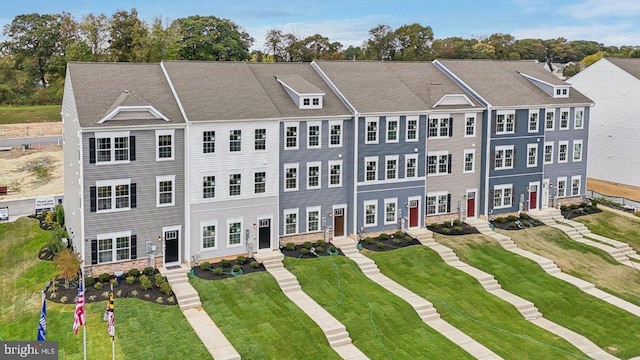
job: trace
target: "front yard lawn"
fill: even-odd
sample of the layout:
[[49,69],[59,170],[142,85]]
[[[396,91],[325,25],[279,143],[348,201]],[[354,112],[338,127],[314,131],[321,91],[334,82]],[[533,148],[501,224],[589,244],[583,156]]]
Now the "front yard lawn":
[[579,217],[574,220],[582,223],[588,227],[593,233],[616,240],[628,243],[636,252],[640,253],[640,219],[636,220],[631,218],[619,215],[605,210],[599,213],[586,216]]

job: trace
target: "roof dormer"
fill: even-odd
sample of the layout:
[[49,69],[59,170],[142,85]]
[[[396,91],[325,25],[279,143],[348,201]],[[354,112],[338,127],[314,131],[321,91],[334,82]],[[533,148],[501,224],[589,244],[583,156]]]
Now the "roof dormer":
[[519,73],[521,75],[542,90],[546,93],[554,98],[567,98],[569,97],[571,85],[567,84],[561,84],[563,85],[556,84],[552,84],[548,82],[534,77],[523,73]]
[[323,98],[325,94],[324,92],[303,78],[297,75],[274,75],[277,81],[281,84],[288,94],[300,109],[321,109],[323,106]]
[[435,108],[439,106],[475,106],[471,100],[464,94],[445,94],[433,107]]
[[128,90],[124,90],[111,106],[110,108],[106,110],[106,114],[98,122],[98,124],[113,120],[157,120],[170,121],[167,117],[149,103]]

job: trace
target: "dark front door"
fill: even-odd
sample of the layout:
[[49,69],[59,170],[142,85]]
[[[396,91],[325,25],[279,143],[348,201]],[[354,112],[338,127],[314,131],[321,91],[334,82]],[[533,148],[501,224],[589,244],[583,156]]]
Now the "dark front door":
[[334,237],[339,237],[344,236],[344,208],[334,209]]
[[178,253],[179,241],[179,230],[172,230],[170,231],[166,231],[164,235],[165,241],[164,258],[164,262],[167,263],[178,262],[179,257]]
[[410,201],[409,202],[409,227],[417,227],[418,225],[419,216],[418,205],[418,201],[416,200],[412,200]]
[[537,209],[537,185],[532,185],[534,186],[530,186],[529,203],[529,209],[532,210]]
[[259,219],[259,231],[258,235],[259,243],[259,249],[266,249],[271,247],[271,219]]
[[467,217],[475,217],[475,192],[472,192],[467,194]]

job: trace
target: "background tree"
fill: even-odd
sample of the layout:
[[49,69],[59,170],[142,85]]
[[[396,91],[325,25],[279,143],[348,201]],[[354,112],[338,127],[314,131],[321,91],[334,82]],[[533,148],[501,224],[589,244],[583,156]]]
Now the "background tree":
[[103,61],[106,57],[106,52],[109,42],[109,22],[107,16],[104,14],[94,15],[92,12],[83,17],[79,25],[79,32],[81,37],[90,49],[92,56],[92,60],[97,61]]
[[208,16],[204,17],[196,15],[185,18],[181,18],[174,21],[177,30],[179,47],[178,54],[180,58],[191,60],[245,60],[249,58],[249,47],[253,44],[253,40],[248,33],[244,32],[234,23],[227,19],[221,19],[214,16]]
[[494,33],[482,42],[489,45],[493,48],[493,58],[501,60],[505,60],[510,59],[511,54],[514,52],[513,47],[515,43],[515,39],[511,34]]
[[554,62],[565,63],[571,61],[577,61],[579,60],[575,57],[575,53],[569,42],[564,38],[557,38],[543,41],[544,46],[547,50],[547,57],[551,59]]
[[546,49],[541,39],[523,39],[515,42],[513,46],[513,51],[519,54],[519,59],[526,60],[537,60],[542,62],[546,60]]
[[110,60],[117,61],[125,61],[127,62],[138,61],[136,54],[136,48],[145,42],[148,35],[148,30],[145,23],[138,18],[138,14],[136,9],[132,8],[129,12],[125,10],[119,10],[113,14],[109,22],[109,45],[108,49],[110,56]]
[[349,46],[348,48],[343,51],[343,58],[347,60],[363,60],[365,57],[363,49],[360,47]]
[[286,41],[285,34],[280,30],[275,29],[271,29],[266,33],[265,39],[266,53],[272,55],[275,62],[285,61],[286,54],[285,51],[286,45]]
[[395,34],[389,26],[381,24],[369,30],[370,38],[364,43],[365,51],[365,58],[373,60],[389,60],[393,59],[396,47],[395,42]]
[[472,58],[472,54],[474,53],[473,47],[478,41],[474,39],[465,39],[458,37],[451,37],[449,38],[433,40],[432,48],[435,58],[458,59]]
[[397,50],[394,58],[397,60],[414,60],[418,61],[427,60],[432,56],[431,45],[434,39],[433,29],[429,26],[423,26],[417,23],[413,23],[413,24],[401,26],[394,31],[395,40],[397,45]]
[[581,67],[580,64],[574,63],[572,64],[567,64],[563,69],[562,73],[565,78],[569,78],[575,75],[581,71]]

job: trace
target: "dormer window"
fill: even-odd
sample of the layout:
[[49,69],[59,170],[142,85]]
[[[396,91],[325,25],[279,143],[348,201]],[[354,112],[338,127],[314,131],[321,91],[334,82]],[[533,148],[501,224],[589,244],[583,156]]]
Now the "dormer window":
[[314,98],[313,97],[312,102],[314,106],[318,106],[320,103],[320,99],[318,98]]
[[288,75],[280,76],[276,75],[275,77],[298,107],[300,109],[321,109],[323,106],[323,98],[325,94],[324,92],[313,84],[302,77],[297,75]]
[[569,96],[569,87],[565,87],[565,86],[560,87],[556,86],[555,89],[554,98],[568,98]]

